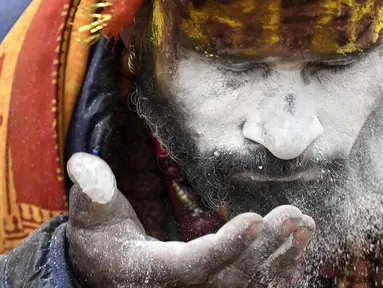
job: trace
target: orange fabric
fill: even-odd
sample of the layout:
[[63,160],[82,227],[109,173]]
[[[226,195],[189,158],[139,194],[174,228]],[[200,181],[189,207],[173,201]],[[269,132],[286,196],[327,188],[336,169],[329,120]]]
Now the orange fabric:
[[70,24],[75,17],[77,4],[70,6],[71,0],[33,0],[0,45],[0,218],[0,254],[14,247],[24,238],[42,223],[51,217],[67,212],[67,203],[64,189],[62,160],[65,136],[73,107],[79,93],[86,69],[89,47],[82,47],[75,41],[76,33],[70,33],[73,28]]
[[[78,41],[75,39],[85,39],[92,34],[88,31],[78,32],[77,29],[93,21],[93,18],[85,14],[84,11],[78,10],[73,9],[73,25],[69,41],[69,45],[66,59],[68,59],[65,66],[65,82],[64,92],[63,123],[63,135],[62,139],[65,139],[68,131],[72,112],[83,83],[88,62],[87,60],[89,56],[89,46]],[[96,0],[82,0],[78,5],[85,6],[96,3]]]
[[58,92],[57,96],[59,100],[58,115],[59,151],[62,160],[63,158],[65,142],[69,127],[73,110],[78,96],[81,90],[85,75],[88,63],[88,59],[90,50],[90,46],[79,41],[88,38],[92,34],[88,31],[79,32],[77,29],[94,21],[93,17],[90,15],[93,10],[87,11],[76,8],[79,6],[88,6],[96,3],[98,0],[75,0],[69,12],[66,31],[64,34],[61,49],[60,66],[59,75],[62,75],[58,84]]

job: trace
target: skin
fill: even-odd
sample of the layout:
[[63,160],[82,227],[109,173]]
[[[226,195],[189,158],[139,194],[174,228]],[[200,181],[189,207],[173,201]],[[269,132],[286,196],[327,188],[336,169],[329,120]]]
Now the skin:
[[[190,286],[195,287],[268,287],[270,276],[274,279],[287,277],[272,269],[278,264],[283,264],[286,270],[293,268],[297,257],[308,242],[315,228],[314,221],[294,207],[290,206],[278,207],[263,218],[256,213],[244,213],[232,219],[217,232],[186,243],[178,242],[161,242],[147,236],[135,213],[126,198],[117,190],[114,177],[111,170],[105,162],[98,157],[83,153],[73,155],[67,165],[68,173],[75,184],[71,190],[70,207],[70,218],[67,230],[69,245],[69,258],[76,274],[82,283],[91,287],[186,287]],[[249,270],[234,263],[241,257],[243,262],[252,259],[252,265]]]

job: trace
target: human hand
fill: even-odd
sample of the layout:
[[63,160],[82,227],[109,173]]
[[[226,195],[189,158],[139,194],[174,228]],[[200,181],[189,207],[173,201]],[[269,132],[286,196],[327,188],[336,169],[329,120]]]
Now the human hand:
[[[76,153],[68,162],[68,173],[75,184],[70,193],[69,220],[67,228],[67,236],[69,244],[69,260],[75,274],[83,285],[94,287],[261,287],[256,285],[266,282],[266,271],[273,275],[280,269],[286,269],[285,265],[291,263],[290,267],[294,267],[297,256],[312,232],[302,232],[298,226],[307,222],[311,230],[313,221],[305,216],[296,208],[289,206],[279,207],[264,218],[254,213],[244,213],[232,219],[216,233],[207,235],[186,243],[180,242],[162,242],[147,236],[128,200],[117,190],[115,179],[108,165],[98,157],[83,153]],[[288,234],[294,232],[293,248],[284,243]],[[289,224],[283,224],[290,220]]]
[[264,226],[262,230],[254,241],[238,258],[234,263],[216,275],[210,282],[212,287],[246,287],[258,288],[271,287],[275,288],[284,287],[293,287],[294,276],[300,276],[295,274],[301,253],[308,244],[315,229],[315,222],[308,215],[303,215],[299,209],[294,206],[278,206],[263,218]]

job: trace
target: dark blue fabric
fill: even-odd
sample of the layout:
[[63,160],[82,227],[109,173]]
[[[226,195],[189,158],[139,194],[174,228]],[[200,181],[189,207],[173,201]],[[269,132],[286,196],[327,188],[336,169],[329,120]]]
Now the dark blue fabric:
[[47,264],[52,267],[51,278],[51,282],[53,287],[62,288],[72,287],[72,279],[71,274],[66,261],[66,223],[58,227],[53,234],[50,247],[48,254],[48,260]]
[[18,246],[5,255],[0,255],[0,261],[2,265],[0,288],[34,287],[51,288],[70,288],[79,286],[72,274],[67,261],[66,224],[68,220],[68,216],[58,216],[51,219],[42,225],[35,231],[21,242]]
[[118,103],[118,82],[119,84],[118,70],[120,55],[117,50],[113,52],[105,48],[106,43],[106,39],[102,38],[96,45],[93,51],[91,59],[81,93],[79,96],[73,112],[66,143],[66,159],[69,159],[75,152],[86,152],[99,155],[102,148],[98,142],[103,142],[105,137],[99,136],[111,130],[114,111]]
[[31,2],[33,0],[0,0],[0,36],[0,42],[2,42],[4,38],[19,18],[21,15]]
[[6,270],[8,259],[7,255],[5,255],[4,261],[2,267],[2,273],[3,283],[5,288],[9,288],[9,286],[7,280],[8,277],[7,272],[7,268]]

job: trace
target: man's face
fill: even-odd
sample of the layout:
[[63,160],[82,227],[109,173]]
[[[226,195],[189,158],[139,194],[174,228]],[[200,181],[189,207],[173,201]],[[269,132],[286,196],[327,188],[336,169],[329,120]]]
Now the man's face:
[[[183,31],[166,34],[160,45],[141,55],[138,104],[140,112],[149,122],[163,144],[180,164],[193,188],[209,206],[227,205],[233,214],[248,211],[264,214],[281,204],[294,204],[323,224],[322,231],[339,234],[352,228],[356,234],[370,233],[373,225],[371,216],[381,215],[383,166],[376,159],[382,156],[382,130],[383,61],[380,47],[376,47],[367,53],[346,55],[337,53],[322,55],[314,53],[299,53],[299,49],[279,56],[270,49],[270,56],[264,54],[260,57],[257,49],[246,48],[247,57],[233,49],[228,53],[213,56],[193,49],[188,35]],[[181,25],[172,27],[172,31],[180,30]]]

